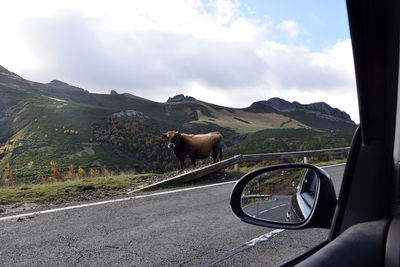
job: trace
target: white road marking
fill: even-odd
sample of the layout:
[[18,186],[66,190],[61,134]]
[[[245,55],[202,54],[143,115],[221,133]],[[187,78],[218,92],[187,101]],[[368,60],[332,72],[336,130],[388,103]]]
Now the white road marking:
[[262,214],[270,211],[271,210],[281,207],[287,206],[289,204],[281,204],[281,205],[273,207],[269,209],[267,209],[258,213],[258,214]]
[[238,182],[236,181],[227,182],[207,185],[187,188],[180,189],[155,193],[146,195],[135,196],[124,198],[109,200],[97,202],[89,203],[78,205],[66,207],[52,209],[34,212],[14,215],[4,217],[0,217],[0,221],[15,219],[43,214],[51,213],[61,211],[81,208],[106,204],[131,200],[136,199],[148,198],[148,197],[164,195],[182,192],[200,189],[231,184]]
[[228,252],[227,253],[220,256],[201,265],[199,266],[204,267],[206,267],[213,266],[218,263],[227,259],[235,255],[252,247],[253,247],[259,243],[261,243],[267,241],[276,236],[280,233],[284,231],[283,229],[277,229],[251,240],[247,242],[241,246]]
[[320,168],[325,169],[325,168],[336,167],[344,165],[346,165],[346,163],[340,163],[338,164],[329,165],[325,166],[321,166]]
[[[125,201],[134,199],[138,199],[150,197],[154,196],[163,195],[181,192],[199,189],[223,185],[235,183],[238,181],[231,181],[222,183],[207,185],[195,187],[180,189],[168,191],[155,193],[147,195],[136,196],[125,198],[110,200],[90,203],[72,206],[52,209],[34,212],[14,215],[4,217],[0,217],[0,221],[2,221],[21,218],[22,217],[34,216],[42,214],[57,212],[59,211],[75,209],[87,207],[107,204],[117,202]],[[326,168],[340,166],[347,163],[342,163],[340,164],[331,165],[327,166],[323,166],[322,168]]]

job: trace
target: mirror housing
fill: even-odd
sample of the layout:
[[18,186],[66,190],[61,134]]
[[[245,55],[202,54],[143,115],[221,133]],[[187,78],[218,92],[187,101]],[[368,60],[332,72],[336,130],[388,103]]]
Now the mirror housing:
[[[321,228],[330,228],[336,207],[337,201],[336,196],[332,182],[327,173],[320,168],[310,164],[281,164],[277,165],[260,168],[244,175],[236,184],[232,191],[230,203],[234,214],[243,221],[248,223],[266,227],[288,229]],[[296,222],[284,222],[261,219],[254,216],[251,216],[243,210],[242,204],[242,200],[245,188],[258,176],[282,170],[293,169],[291,168],[304,169],[310,169],[317,175],[318,183],[313,206],[310,211],[309,216],[302,221]]]

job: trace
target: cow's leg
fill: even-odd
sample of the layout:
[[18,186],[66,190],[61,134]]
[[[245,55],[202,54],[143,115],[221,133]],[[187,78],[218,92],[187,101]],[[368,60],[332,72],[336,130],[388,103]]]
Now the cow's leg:
[[220,145],[216,144],[217,145],[214,145],[212,153],[212,157],[214,162],[215,163],[222,160],[222,149]]
[[196,158],[192,157],[190,157],[191,160],[194,167],[196,167]]
[[184,158],[180,158],[179,161],[180,159],[180,167],[182,171],[184,168]]
[[218,155],[218,153],[215,149],[212,153],[212,158],[214,163],[218,162],[217,161]]
[[222,151],[220,146],[216,145],[215,145],[212,152],[212,157],[215,164],[217,161],[221,161],[222,159]]

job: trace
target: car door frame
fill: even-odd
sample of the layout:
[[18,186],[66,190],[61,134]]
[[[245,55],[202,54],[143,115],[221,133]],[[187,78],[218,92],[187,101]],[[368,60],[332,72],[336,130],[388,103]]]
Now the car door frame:
[[[400,149],[394,150],[394,145],[400,144],[400,137],[396,139],[396,133],[400,134],[400,122],[396,131],[396,117],[397,111],[399,64],[400,2],[395,0],[374,1],[370,0],[346,0],[353,52],[360,116],[360,125],[355,133],[346,165],[336,210],[329,236],[327,240],[283,264],[282,266],[292,266],[310,257],[343,233],[348,228],[359,223],[392,217],[399,212],[399,179],[400,167],[398,161],[400,157]],[[395,170],[395,159],[397,169]],[[400,121],[400,114],[397,120]],[[394,154],[399,156],[394,158]]]

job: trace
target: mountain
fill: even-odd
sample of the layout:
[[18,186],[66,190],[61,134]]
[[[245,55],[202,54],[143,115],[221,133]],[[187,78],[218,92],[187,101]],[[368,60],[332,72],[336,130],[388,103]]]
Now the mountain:
[[179,94],[173,97],[168,98],[167,103],[177,102],[192,101],[196,101],[196,99],[190,96],[184,96],[183,94]]
[[301,104],[295,101],[293,102],[289,102],[283,99],[275,97],[265,101],[259,101],[252,104],[249,108],[250,111],[253,107],[255,111],[256,110],[263,110],[263,107],[256,109],[261,105],[262,106],[271,107],[278,111],[284,112],[285,111],[303,111],[313,113],[318,116],[330,120],[337,121],[341,121],[348,122],[353,124],[354,123],[346,112],[342,111],[337,108],[333,108],[324,102],[320,102],[308,104]]
[[[305,138],[312,138],[313,147],[324,146],[341,146],[349,143],[356,126],[345,113],[324,103],[318,103],[303,105],[296,102],[291,103],[277,98],[253,103],[250,107],[242,109],[229,108],[197,100],[191,97],[180,95],[171,98],[165,103],[156,102],[126,93],[96,94],[79,87],[57,80],[46,83],[39,83],[27,80],[0,66],[0,170],[4,170],[6,164],[10,163],[18,178],[32,181],[48,173],[50,160],[56,162],[65,172],[71,164],[75,167],[104,169],[119,171],[152,172],[163,172],[177,167],[177,161],[160,136],[160,132],[175,130],[188,133],[202,133],[218,130],[223,134],[225,155],[248,152],[245,148],[254,147],[263,148],[263,151],[276,150],[300,149]],[[280,148],[273,145],[267,146],[259,143],[264,137],[270,140],[279,139]],[[328,137],[336,142],[331,143],[323,142]],[[247,141],[247,147],[242,146]]]

